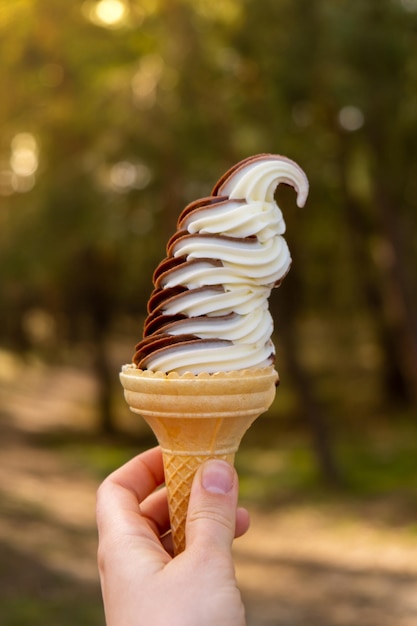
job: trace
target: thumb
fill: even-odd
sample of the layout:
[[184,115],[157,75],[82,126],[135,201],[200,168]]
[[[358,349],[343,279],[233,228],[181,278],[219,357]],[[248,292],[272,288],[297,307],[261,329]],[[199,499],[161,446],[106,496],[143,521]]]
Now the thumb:
[[193,546],[208,549],[217,548],[221,550],[230,550],[235,533],[238,492],[238,479],[235,469],[225,461],[214,459],[206,462],[197,470],[192,486],[189,503],[186,527],[186,536],[187,548]]

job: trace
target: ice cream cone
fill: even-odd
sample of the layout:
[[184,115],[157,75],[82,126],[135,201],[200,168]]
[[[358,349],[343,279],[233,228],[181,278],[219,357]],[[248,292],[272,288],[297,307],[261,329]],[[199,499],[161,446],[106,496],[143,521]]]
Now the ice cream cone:
[[133,412],[141,414],[153,431],[162,449],[175,554],[179,553],[185,549],[185,523],[192,480],[197,469],[205,460],[212,458],[224,459],[233,464],[235,454],[246,431],[257,417],[269,408],[274,398],[278,375],[273,367],[223,372],[212,374],[204,373],[196,375],[189,373],[184,374],[143,371],[131,364],[123,366],[120,376],[127,402]]

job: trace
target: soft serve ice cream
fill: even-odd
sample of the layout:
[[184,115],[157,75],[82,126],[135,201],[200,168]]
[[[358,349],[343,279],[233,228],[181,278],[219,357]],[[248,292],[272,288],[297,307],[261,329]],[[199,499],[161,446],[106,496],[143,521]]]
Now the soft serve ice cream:
[[167,244],[167,254],[154,273],[154,290],[149,301],[143,339],[136,347],[134,362],[123,366],[120,375],[126,401],[133,412],[142,416],[153,431],[162,451],[174,550],[177,555],[186,547],[186,522],[190,490],[195,472],[207,459],[217,458],[233,463],[243,435],[255,420],[269,409],[275,397],[278,374],[274,367],[274,348],[271,338],[273,323],[268,308],[268,299],[272,288],[279,285],[290,268],[291,258],[284,238],[285,226],[282,214],[274,199],[275,188],[282,182],[295,187],[298,205],[304,205],[308,191],[306,175],[295,163],[283,157],[265,154],[246,159],[227,172],[215,186],[210,197],[197,200],[186,207],[180,216],[177,231]]
[[275,351],[271,338],[273,323],[268,307],[268,301],[272,288],[280,285],[291,265],[291,256],[284,237],[285,225],[282,213],[274,199],[275,190],[280,183],[290,184],[296,190],[298,206],[303,207],[308,194],[308,183],[305,173],[296,163],[284,157],[270,154],[261,154],[242,161],[226,173],[216,184],[210,197],[194,201],[185,208],[178,220],[178,229],[167,244],[167,256],[156,269],[153,280],[155,288],[150,297],[143,338],[137,346],[133,361],[140,370],[200,374],[264,367],[274,363]]

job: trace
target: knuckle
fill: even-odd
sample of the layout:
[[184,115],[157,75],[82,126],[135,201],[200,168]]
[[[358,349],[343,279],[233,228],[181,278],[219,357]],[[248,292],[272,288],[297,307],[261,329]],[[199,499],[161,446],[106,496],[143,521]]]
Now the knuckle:
[[235,524],[234,520],[232,521],[223,508],[206,505],[189,511],[188,522],[193,523],[201,521],[207,521],[214,522],[219,525],[230,531],[234,530]]

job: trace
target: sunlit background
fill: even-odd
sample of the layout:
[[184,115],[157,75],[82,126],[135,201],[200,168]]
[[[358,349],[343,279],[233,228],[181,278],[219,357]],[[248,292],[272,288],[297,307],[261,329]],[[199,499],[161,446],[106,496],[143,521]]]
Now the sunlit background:
[[236,544],[236,566],[248,613],[248,626],[411,626],[416,623],[417,543],[417,30],[417,0],[83,0],[0,0],[1,69],[0,134],[0,593],[1,625],[103,625],[95,562],[94,493],[105,474],[154,441],[147,428],[125,407],[117,375],[121,364],[129,361],[141,334],[152,275],[184,205],[207,194],[221,174],[240,159],[261,152],[283,153],[298,162],[309,176],[311,192],[305,209],[297,209],[293,192],[282,185],[276,199],[284,212],[293,262],[290,274],[271,300],[281,384],[273,407],[247,433],[237,458],[242,498],[254,515],[251,533]]

